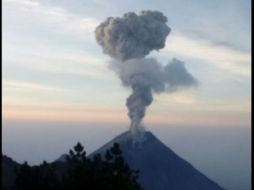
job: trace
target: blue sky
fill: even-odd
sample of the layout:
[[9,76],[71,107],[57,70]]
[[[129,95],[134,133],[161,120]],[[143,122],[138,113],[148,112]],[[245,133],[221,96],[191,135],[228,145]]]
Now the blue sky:
[[148,56],[155,57],[165,65],[171,58],[175,57],[185,62],[188,69],[200,82],[199,87],[170,94],[163,94],[154,97],[155,101],[149,108],[144,121],[147,124],[151,123],[166,124],[177,124],[231,126],[250,127],[251,79],[251,54],[250,1],[241,1],[231,0],[219,1],[197,0],[180,2],[176,0],[166,1],[136,1],[132,0],[119,2],[114,0],[104,1],[96,0],[92,1],[44,0],[3,0],[3,8],[3,106],[4,118],[10,120],[24,119],[29,120],[57,120],[98,122],[98,117],[100,122],[128,123],[127,110],[125,106],[125,99],[130,93],[129,89],[122,87],[120,81],[108,67],[109,57],[103,54],[101,49],[95,40],[94,33],[95,27],[109,16],[121,16],[126,12],[131,11],[138,12],[143,9],[158,10],[164,13],[168,18],[168,24],[172,30],[171,34],[167,37],[166,47],[158,52],[153,52]]

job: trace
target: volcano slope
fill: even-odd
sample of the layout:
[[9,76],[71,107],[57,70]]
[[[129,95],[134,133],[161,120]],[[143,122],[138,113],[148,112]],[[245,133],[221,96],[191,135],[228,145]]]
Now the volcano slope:
[[139,182],[144,189],[145,190],[225,190],[217,184],[208,178],[196,169],[189,163],[181,158],[170,149],[161,142],[150,132],[145,132],[142,141],[137,142],[133,139],[133,135],[128,131],[118,136],[94,152],[88,157],[91,157],[99,152],[102,155],[104,155],[107,149],[111,147],[115,143],[119,143],[123,155],[126,161],[130,166],[131,168],[139,170]]

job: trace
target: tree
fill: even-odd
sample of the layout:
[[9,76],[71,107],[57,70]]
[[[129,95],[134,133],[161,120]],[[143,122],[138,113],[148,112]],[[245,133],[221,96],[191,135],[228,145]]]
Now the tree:
[[30,190],[37,189],[39,190],[44,189],[41,178],[42,175],[39,166],[30,167],[27,162],[24,162],[17,171],[16,186],[17,189],[20,190]]
[[18,190],[53,190],[57,189],[64,190],[68,190],[72,189],[77,190],[89,190],[93,189],[110,190],[142,190],[137,181],[138,175],[137,171],[131,169],[124,160],[119,144],[115,143],[111,148],[107,150],[104,156],[97,154],[91,159],[86,157],[86,153],[83,146],[78,142],[71,151],[70,150],[65,163],[60,164],[62,169],[59,168],[56,163],[49,164],[44,161],[40,166],[29,166],[27,162],[23,164],[17,169],[16,188]]
[[87,158],[86,157],[86,152],[84,151],[84,147],[82,146],[80,142],[79,142],[74,146],[73,150],[70,150],[69,153],[66,158],[66,163],[67,171],[63,176],[61,184],[62,184],[62,189],[74,189],[76,190],[87,189],[90,182],[89,181],[90,176],[89,167],[89,162]]
[[140,190],[141,188],[137,181],[138,177],[138,173],[136,170],[132,170],[124,160],[124,157],[122,156],[122,152],[118,143],[114,143],[112,147],[108,150],[107,150],[105,155],[107,166],[108,164],[108,171],[111,172],[110,175],[111,178],[110,181],[111,186],[110,189],[117,190]]
[[27,162],[23,163],[20,167],[16,169],[16,176],[17,174],[15,186],[17,190],[35,190],[33,189],[40,190],[53,190],[57,188],[59,183],[55,173],[55,169],[52,165],[45,162],[42,164],[38,166],[29,166]]

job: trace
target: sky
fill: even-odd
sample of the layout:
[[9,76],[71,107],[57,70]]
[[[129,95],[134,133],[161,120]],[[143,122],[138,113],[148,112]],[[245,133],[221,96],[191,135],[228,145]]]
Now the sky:
[[251,87],[251,1],[225,0],[188,0],[184,1],[172,0],[120,0],[109,0],[105,1],[95,0],[3,0],[2,50],[3,58],[2,72],[3,76],[3,108],[3,152],[21,162],[27,160],[33,164],[38,164],[44,159],[52,161],[81,139],[90,153],[115,136],[127,129],[130,123],[125,102],[130,93],[130,89],[123,87],[120,80],[113,71],[108,68],[110,60],[109,56],[104,54],[95,39],[94,32],[95,28],[109,16],[120,17],[126,12],[133,11],[137,13],[142,10],[158,10],[168,17],[168,22],[171,32],[167,39],[165,48],[151,53],[148,57],[154,57],[165,65],[174,57],[184,62],[186,67],[199,82],[198,87],[167,94],[154,95],[154,103],[148,108],[144,121],[146,128],[156,134],[162,141],[204,173],[209,177],[230,190],[250,190],[250,169]]
[[127,109],[124,101],[131,91],[123,87],[115,74],[108,68],[109,56],[103,54],[101,47],[97,44],[94,35],[95,27],[109,16],[120,16],[129,11],[139,12],[141,10],[159,10],[168,17],[168,25],[173,29],[167,39],[165,48],[157,52],[152,52],[150,57],[154,57],[165,64],[174,57],[184,61],[187,68],[198,80],[200,84],[197,88],[184,90],[169,94],[161,94],[154,97],[155,101],[149,108],[143,123],[152,124],[179,124],[231,126],[250,127],[251,78],[251,54],[250,1],[197,1],[186,1],[184,5],[176,0],[166,1],[123,1],[119,3],[113,0],[107,1],[96,0],[92,1],[44,0],[3,0],[3,113],[4,119],[16,120],[21,119],[30,120],[67,121],[102,122],[119,123],[123,122],[128,123]]

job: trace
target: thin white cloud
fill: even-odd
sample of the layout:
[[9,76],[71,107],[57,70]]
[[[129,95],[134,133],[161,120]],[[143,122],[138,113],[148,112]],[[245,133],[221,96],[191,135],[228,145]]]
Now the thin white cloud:
[[19,81],[11,80],[5,80],[4,79],[3,84],[4,89],[12,88],[13,89],[30,90],[48,91],[63,91],[64,89],[57,87],[49,85],[42,84],[30,82]]
[[56,26],[66,32],[67,30],[71,35],[72,33],[75,35],[79,34],[83,36],[84,37],[88,35],[93,35],[93,34],[95,27],[100,23],[95,18],[89,17],[81,17],[78,15],[71,13],[67,11],[61,7],[53,6],[47,6],[42,4],[38,1],[34,0],[5,0],[4,3],[8,6],[14,7],[20,10],[21,10],[32,13],[34,17],[40,18],[37,20],[42,20],[46,21],[50,24],[54,24],[54,28]]
[[241,100],[243,99],[238,100],[234,99],[235,100],[229,100],[225,101],[224,99],[219,99],[207,101],[202,98],[200,98],[197,94],[193,93],[190,91],[181,91],[183,92],[178,92],[170,94],[163,94],[159,95],[156,99],[156,104],[154,104],[152,109],[156,112],[167,112],[167,107],[170,107],[172,112],[176,111],[187,112],[213,113],[211,114],[220,113],[233,113],[237,112],[246,113],[250,113],[251,108],[249,100]]
[[[82,75],[97,78],[107,78],[113,76],[107,74],[106,62],[94,55],[83,52],[81,53],[68,50],[64,47],[53,42],[51,43],[49,48],[47,44],[41,45],[38,41],[34,48],[35,49],[27,48],[27,42],[22,49],[20,46],[24,43],[17,34],[21,35],[18,33],[5,39],[4,45],[5,47],[4,64],[17,64],[38,70],[58,73]],[[42,21],[46,22],[46,26],[49,30],[53,29],[70,35],[70,38],[80,38],[88,40],[94,39],[94,29],[99,23],[96,19],[87,17],[82,17],[68,12],[62,8],[54,6],[52,7],[41,4],[39,1],[31,0],[5,0],[6,6],[16,7],[19,10],[15,12],[18,20],[18,14],[25,14],[29,13],[28,15],[32,16],[31,20],[36,18],[36,22],[40,22],[41,27],[45,29]],[[19,21],[15,19],[11,23],[5,22],[10,25],[15,25],[19,22],[26,23],[24,19]],[[7,40],[12,40],[13,37],[20,41],[17,41],[11,43]],[[8,30],[6,30],[4,34],[8,34]],[[53,23],[55,27],[50,27]]]
[[[214,45],[212,42],[199,39],[190,38],[179,33],[172,33],[169,37],[167,41],[165,50],[160,51],[172,55],[170,54],[174,54],[180,57],[190,57],[196,59],[202,60],[206,63],[212,64],[218,68],[230,73],[250,78],[251,74],[251,54],[233,49],[227,46],[219,45]],[[34,0],[5,0],[4,2],[10,5],[25,8],[28,10],[39,14],[35,16],[39,16],[41,14],[46,17],[46,20],[51,23],[57,24],[59,28],[62,28],[70,34],[73,34],[82,38],[93,39],[93,35],[94,29],[100,22],[94,18],[85,18],[71,13],[60,7],[52,6],[54,7],[47,6],[42,4],[38,1]]]
[[6,3],[18,6],[29,7],[27,8],[32,7],[36,7],[40,5],[40,3],[36,1],[32,0],[3,0],[3,3]]
[[[43,54],[39,53],[33,53],[29,55],[25,52],[21,52],[15,56],[9,56],[15,53],[15,47],[8,47],[6,54],[3,59],[5,65],[21,66],[24,68],[28,68],[37,71],[41,72],[41,71],[60,74],[67,74],[83,76],[89,77],[97,79],[110,79],[114,78],[114,73],[109,70],[107,65],[107,61],[104,60],[94,55],[83,52],[79,53],[79,52],[68,52],[55,51],[54,54],[45,51]],[[6,71],[5,67],[2,68]]]
[[178,92],[169,94],[161,94],[158,96],[159,100],[157,101],[164,102],[168,102],[184,105],[194,105],[198,103],[197,97],[192,93],[187,91],[182,91]]
[[161,53],[174,54],[180,57],[188,57],[201,60],[205,63],[212,64],[218,68],[223,70],[232,74],[240,75],[249,78],[251,75],[251,53],[248,53],[229,48],[229,47],[221,45],[215,45],[207,40],[208,41],[198,39],[190,38],[178,33],[173,33],[168,39],[166,43],[166,47]]

